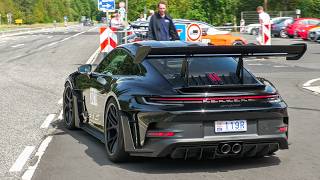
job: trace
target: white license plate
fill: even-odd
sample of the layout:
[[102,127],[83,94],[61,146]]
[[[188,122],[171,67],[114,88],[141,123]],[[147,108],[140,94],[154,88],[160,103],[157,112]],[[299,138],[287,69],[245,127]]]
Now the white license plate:
[[243,132],[247,131],[247,121],[245,120],[234,120],[232,121],[215,121],[215,132],[219,133],[222,132]]

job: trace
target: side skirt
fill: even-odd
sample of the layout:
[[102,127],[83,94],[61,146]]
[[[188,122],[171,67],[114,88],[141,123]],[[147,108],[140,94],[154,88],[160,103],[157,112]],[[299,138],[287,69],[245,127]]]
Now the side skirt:
[[83,124],[79,127],[91,135],[98,139],[103,143],[105,143],[104,134],[98,130],[91,126],[87,124]]

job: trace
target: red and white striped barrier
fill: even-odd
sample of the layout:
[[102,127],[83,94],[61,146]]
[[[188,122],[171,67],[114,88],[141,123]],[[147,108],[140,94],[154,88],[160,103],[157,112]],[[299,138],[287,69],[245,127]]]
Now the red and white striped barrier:
[[271,45],[271,24],[269,23],[267,24],[263,24],[262,27],[262,45]]
[[101,52],[106,52],[108,53],[115,48],[116,48],[117,44],[117,37],[116,30],[118,29],[111,27],[100,27],[100,46]]

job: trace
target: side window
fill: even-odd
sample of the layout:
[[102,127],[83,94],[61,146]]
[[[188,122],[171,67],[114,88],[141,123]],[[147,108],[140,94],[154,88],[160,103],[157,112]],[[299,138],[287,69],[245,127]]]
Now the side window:
[[132,57],[124,50],[122,49],[117,49],[107,56],[99,65],[95,71],[95,72],[102,73],[110,73],[114,75],[136,75],[140,73],[138,65],[134,64],[133,61]]
[[311,20],[310,19],[309,24],[313,25],[317,25],[320,21],[315,20]]

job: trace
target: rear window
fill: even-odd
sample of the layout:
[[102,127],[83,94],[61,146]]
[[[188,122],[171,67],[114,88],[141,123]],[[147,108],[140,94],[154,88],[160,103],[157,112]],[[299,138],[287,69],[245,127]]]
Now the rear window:
[[[243,84],[240,80],[236,73],[237,69],[238,61],[231,57],[192,57],[188,58],[189,64],[189,85],[221,85],[244,84],[256,84],[258,83],[254,77],[246,70],[244,69]],[[180,86],[186,84],[186,79],[180,75],[183,74],[183,62],[186,57],[174,57],[170,58],[152,58],[147,60],[150,62],[154,68],[158,70],[166,79],[174,85]]]

